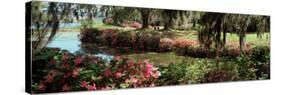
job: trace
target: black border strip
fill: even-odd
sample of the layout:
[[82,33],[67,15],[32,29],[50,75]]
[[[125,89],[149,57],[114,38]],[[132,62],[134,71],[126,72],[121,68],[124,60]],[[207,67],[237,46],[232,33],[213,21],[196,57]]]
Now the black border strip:
[[31,80],[32,82],[31,77],[32,73],[31,68],[31,8],[32,2],[27,2],[25,5],[25,92],[29,93],[30,95],[31,93]]

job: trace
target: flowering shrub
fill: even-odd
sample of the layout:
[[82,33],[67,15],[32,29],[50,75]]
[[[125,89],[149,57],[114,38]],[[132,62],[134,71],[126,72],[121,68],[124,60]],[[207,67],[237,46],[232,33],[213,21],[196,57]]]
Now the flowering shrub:
[[129,27],[130,26],[128,21],[126,20],[124,20],[120,25],[120,26],[125,27]]
[[117,40],[118,32],[117,31],[119,30],[106,29],[104,30],[103,31],[101,37],[103,41],[104,44],[112,46],[114,43],[112,43],[116,38]]
[[138,22],[133,22],[133,24],[132,22],[130,26],[134,28],[138,29],[142,28],[142,24]]
[[188,47],[193,45],[194,44],[196,43],[194,41],[183,38],[177,38],[173,41],[175,41],[175,47],[180,48],[188,48]]
[[94,28],[86,28],[81,30],[80,39],[82,42],[98,43],[100,43],[102,41],[100,36],[102,35],[102,31],[98,30]]
[[108,24],[113,24],[113,18],[105,18],[104,20],[103,18],[103,23]]
[[159,47],[161,51],[169,51],[173,50],[175,42],[171,39],[169,38],[162,38],[164,39],[160,39]]
[[117,37],[116,35],[115,39],[112,40],[112,44],[113,46],[126,47],[133,47],[135,44],[136,39],[136,35],[135,32],[121,31],[123,32],[118,32]]
[[150,33],[151,32],[139,32],[137,38],[138,38],[137,41],[137,45],[139,49],[144,50],[159,51],[159,45],[160,39],[161,37],[159,35]]
[[[94,56],[86,55],[84,56],[74,55],[58,50],[60,51],[53,51],[52,55],[46,59],[37,59],[37,61],[33,61],[32,66],[39,67],[35,65],[40,65],[45,68],[33,68],[33,71],[38,71],[31,77],[34,77],[32,81],[32,90],[34,93],[53,92],[67,91],[90,90],[97,90],[116,89],[120,88],[141,87],[147,87],[154,86],[155,81],[160,77],[160,73],[157,68],[152,65],[147,59],[142,62],[137,62],[124,58],[116,57],[109,62],[102,61],[100,58]],[[45,55],[46,54],[51,51],[44,51]],[[43,61],[45,63],[39,63]],[[42,72],[37,73],[41,70]],[[43,57],[44,55],[39,56]]]

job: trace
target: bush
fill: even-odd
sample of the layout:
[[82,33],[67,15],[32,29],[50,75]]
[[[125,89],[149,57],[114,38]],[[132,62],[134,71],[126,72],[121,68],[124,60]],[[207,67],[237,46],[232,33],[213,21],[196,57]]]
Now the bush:
[[133,24],[132,22],[130,26],[134,28],[138,29],[142,28],[142,24],[138,22],[133,22]]
[[240,80],[252,80],[269,79],[270,77],[270,64],[269,66],[270,62],[269,61],[262,63],[264,62],[260,62],[255,59],[253,59],[250,57],[245,55],[241,55],[243,56],[240,56],[233,60],[234,62],[238,64],[239,67],[238,68],[240,76]]
[[160,67],[160,70],[162,74],[158,82],[160,82],[157,84],[164,85],[168,85],[185,84],[191,84],[204,82],[205,77],[204,76],[216,65],[212,64],[211,63],[210,65],[208,60],[196,59],[189,62],[182,61],[184,62],[174,64],[170,64],[167,66]]
[[[154,86],[156,81],[161,74],[156,67],[151,64],[147,59],[142,62],[135,62],[131,60],[124,58],[116,57],[109,62],[104,61],[100,58],[93,56],[88,56],[74,55],[59,50],[57,51],[51,51],[45,50],[42,52],[38,52],[34,54],[39,59],[34,59],[32,62],[33,66],[39,67],[37,65],[43,66],[45,68],[33,68],[33,71],[41,71],[41,73],[33,72],[32,89],[33,93],[55,92],[68,91],[92,90],[115,89],[121,88],[140,87],[149,87]],[[50,51],[51,55],[48,54]]]
[[164,38],[160,39],[159,47],[160,51],[170,51],[174,49],[174,45],[175,43],[172,39],[168,38]]
[[129,27],[129,22],[126,20],[122,21],[122,23],[120,25],[120,26],[125,27]]
[[210,57],[210,55],[207,55],[212,53],[209,53],[206,49],[198,47],[189,47],[187,48],[186,49],[186,50],[184,54],[185,55],[191,56],[192,57],[201,58]]
[[111,18],[105,18],[104,20],[103,18],[103,23],[108,24],[113,24],[113,19]]
[[175,41],[175,47],[177,48],[184,49],[182,48],[187,48],[195,44],[195,42],[194,41],[183,38],[177,38],[173,41]]
[[102,33],[103,32],[99,30],[94,28],[84,28],[86,29],[81,29],[81,31],[80,38],[81,42],[86,42],[89,43],[87,42],[92,43],[100,43],[102,41],[101,37]]
[[157,51],[159,51],[160,35],[154,34],[150,32],[140,32],[136,35],[138,35],[137,44],[138,48],[142,50]]
[[234,81],[239,79],[239,73],[237,67],[238,69],[238,65],[234,63],[227,61],[223,61],[218,63],[214,62],[208,64],[218,64],[218,67],[216,67],[212,68],[209,72],[204,75],[205,79],[204,77],[204,82],[206,83],[219,82]]
[[239,56],[240,54],[240,49],[238,48],[227,48],[223,50],[220,54],[220,56],[224,57],[235,58]]
[[135,32],[126,31],[124,32],[118,32],[117,37],[116,35],[115,39],[112,40],[112,44],[113,46],[126,47],[133,47],[135,44],[136,40],[136,36]]
[[257,61],[262,62],[269,62],[270,60],[270,48],[267,46],[258,46],[254,48],[253,48],[251,56],[251,58]]
[[104,31],[103,29],[103,32],[101,36],[103,43],[103,44],[111,46],[113,46],[114,43],[111,43],[116,39],[117,39],[118,34],[118,30],[109,29],[105,29]]

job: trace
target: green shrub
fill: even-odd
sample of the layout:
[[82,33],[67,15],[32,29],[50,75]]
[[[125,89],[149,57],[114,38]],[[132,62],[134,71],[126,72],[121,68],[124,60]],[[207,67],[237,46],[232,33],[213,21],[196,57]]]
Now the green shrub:
[[190,63],[184,62],[184,61],[180,63],[170,64],[167,66],[165,66],[161,67],[160,72],[161,70],[162,75],[160,78],[159,82],[161,83],[158,84],[167,85],[185,84],[192,84],[204,82],[205,74],[206,74],[216,65],[212,64],[211,63],[210,65],[208,60],[198,59],[194,59],[196,60],[192,60]]
[[269,62],[270,58],[270,47],[268,46],[256,46],[256,47],[252,49],[252,51],[251,58],[257,61],[262,62]]
[[[239,73],[237,67],[238,69],[238,65],[234,63],[226,61],[221,61],[223,62],[219,62],[218,67],[216,67],[212,68],[209,72],[204,75],[204,82],[209,83],[215,82],[219,82],[234,81],[239,79]],[[208,63],[211,64],[218,64],[214,62],[212,63]]]
[[203,58],[210,56],[208,54],[210,53],[205,49],[204,48],[189,46],[191,47],[186,48],[186,50],[184,54],[185,55],[192,56],[190,57]]
[[257,61],[255,60],[257,59],[252,59],[252,58],[246,55],[241,55],[243,56],[240,56],[236,58],[231,60],[233,62],[237,64],[239,66],[237,67],[239,74],[239,80],[254,80],[269,79],[270,77],[270,67],[269,62],[264,62],[264,63]]
[[160,37],[161,39],[160,35],[157,35],[157,33],[151,32],[140,32],[136,35],[138,35],[137,43],[137,47],[142,50],[157,51],[159,50]]
[[136,37],[134,36],[136,36],[135,32],[126,31],[124,32],[118,32],[115,38],[111,40],[113,41],[112,42],[111,45],[121,47],[133,47],[136,41]]

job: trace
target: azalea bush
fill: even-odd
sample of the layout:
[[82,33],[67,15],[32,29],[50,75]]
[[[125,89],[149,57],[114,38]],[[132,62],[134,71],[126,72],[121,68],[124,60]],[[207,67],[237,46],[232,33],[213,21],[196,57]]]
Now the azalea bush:
[[134,28],[138,29],[142,28],[142,24],[138,22],[132,22],[130,26]]
[[162,38],[164,39],[160,39],[159,47],[161,51],[170,51],[174,49],[174,45],[175,43],[172,39],[168,38]]
[[160,36],[158,33],[155,33],[148,31],[144,32],[138,32],[137,35],[137,47],[142,50],[153,51],[159,51],[159,45],[161,37]]
[[136,33],[134,32],[122,31],[124,32],[118,32],[117,37],[116,35],[115,39],[112,40],[112,44],[113,46],[124,47],[134,47],[136,43]]
[[97,29],[93,28],[83,28],[82,30],[81,28],[81,33],[79,37],[80,37],[80,41],[82,42],[93,43],[100,43],[102,41],[101,36],[103,33],[103,32]]
[[103,44],[110,45],[108,46],[113,46],[114,45],[113,40],[117,39],[118,34],[118,30],[108,29],[104,29],[106,30],[102,30],[102,35],[101,36]]
[[103,21],[103,23],[108,24],[113,24],[113,18],[104,18]]
[[71,54],[66,51],[47,49],[49,50],[43,50],[34,54],[39,58],[32,61],[32,66],[37,67],[44,67],[42,68],[33,68],[34,73],[32,77],[32,91],[35,93],[53,92],[68,91],[93,90],[116,89],[121,88],[148,87],[155,86],[155,83],[161,74],[155,66],[147,60],[142,61],[138,62],[133,61],[126,58],[116,57],[108,62],[101,59],[101,58],[89,55],[77,55]]

